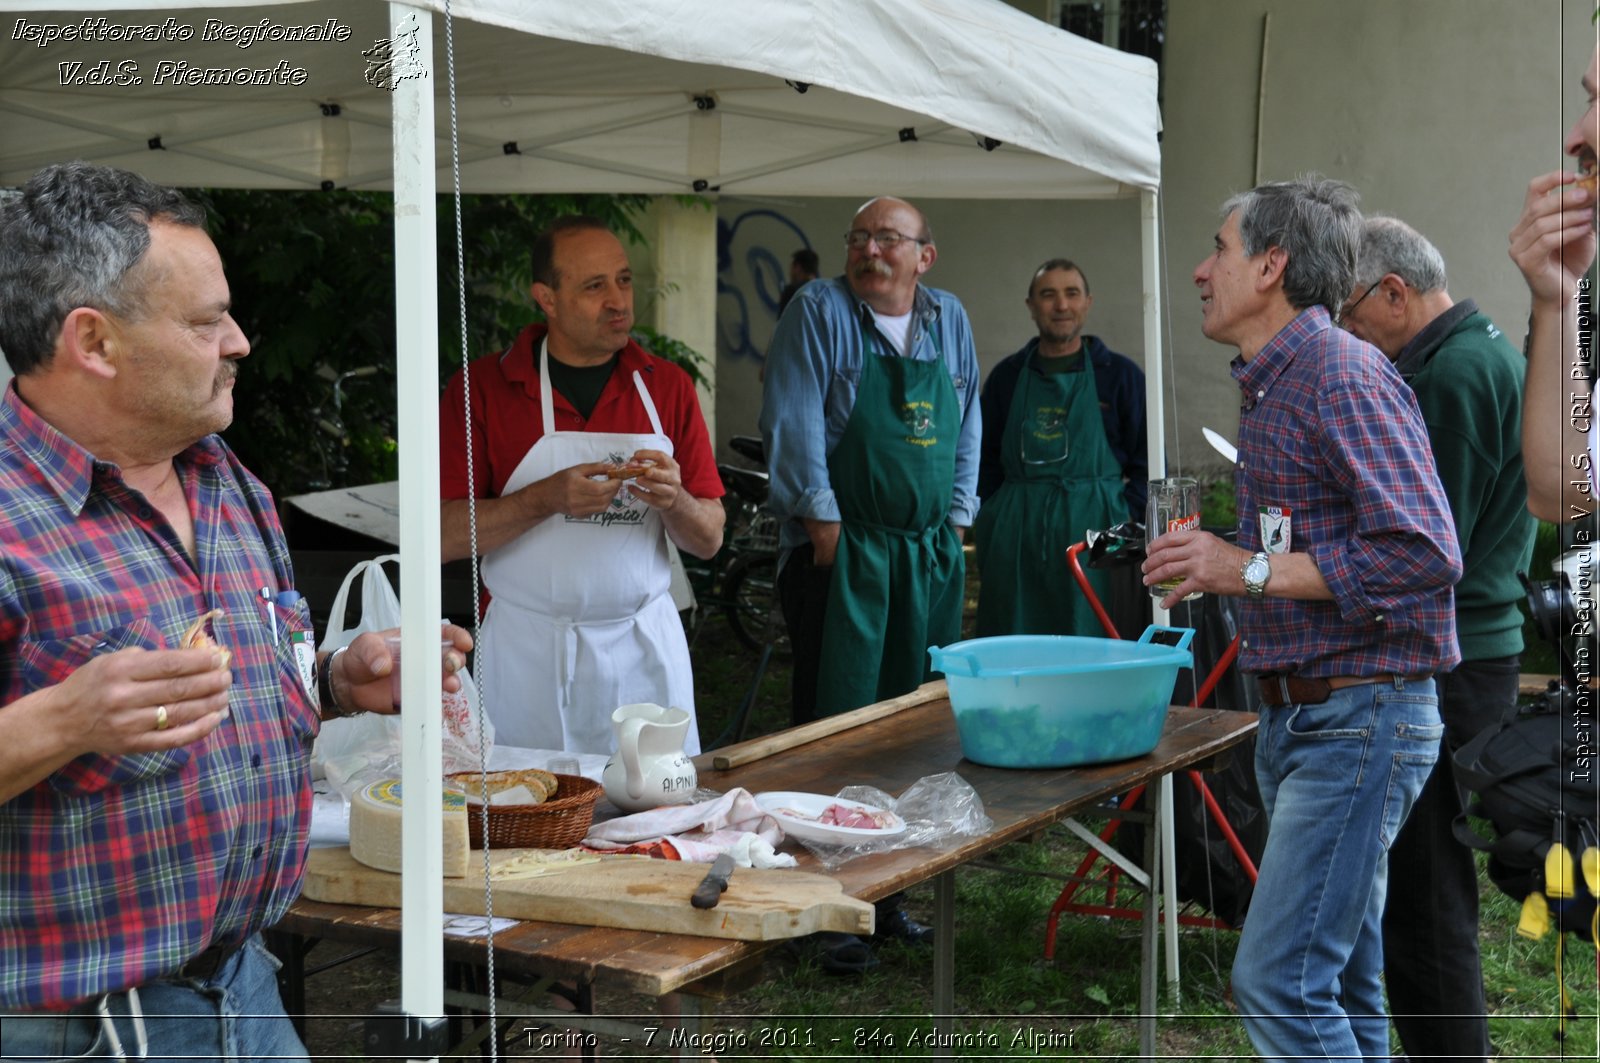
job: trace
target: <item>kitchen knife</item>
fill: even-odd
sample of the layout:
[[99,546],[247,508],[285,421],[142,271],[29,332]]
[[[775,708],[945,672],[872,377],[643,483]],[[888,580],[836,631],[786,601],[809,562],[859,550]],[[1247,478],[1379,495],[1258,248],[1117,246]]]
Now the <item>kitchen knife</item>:
[[1237,451],[1235,446],[1219,433],[1208,427],[1203,427],[1202,432],[1205,439],[1217,452],[1231,463],[1237,464]]
[[721,894],[727,889],[729,880],[734,868],[734,861],[730,854],[724,853],[716,858],[706,876],[696,888],[691,898],[691,904],[698,909],[707,909],[715,907],[719,902]]

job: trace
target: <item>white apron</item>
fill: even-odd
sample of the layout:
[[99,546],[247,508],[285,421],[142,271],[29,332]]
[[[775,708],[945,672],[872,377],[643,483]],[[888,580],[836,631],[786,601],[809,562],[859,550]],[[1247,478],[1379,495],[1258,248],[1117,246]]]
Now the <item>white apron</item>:
[[[584,519],[553,515],[483,558],[482,575],[492,599],[481,629],[483,646],[475,666],[499,744],[599,754],[616,752],[610,714],[621,705],[644,702],[683,708],[692,715],[685,748],[691,755],[700,751],[687,640],[671,597],[667,541],[660,514],[633,496],[626,483],[606,511]],[[604,461],[620,464],[640,448],[674,452],[638,371],[632,377],[655,434],[555,431],[547,351],[541,343],[539,362],[543,435],[524,456],[502,490],[503,495],[577,464]]]

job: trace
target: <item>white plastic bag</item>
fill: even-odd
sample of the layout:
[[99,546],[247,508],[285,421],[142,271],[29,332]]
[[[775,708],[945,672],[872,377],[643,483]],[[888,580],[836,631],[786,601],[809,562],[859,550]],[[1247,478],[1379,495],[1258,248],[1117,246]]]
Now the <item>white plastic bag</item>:
[[[326,721],[312,749],[313,778],[325,776],[341,789],[357,778],[398,774],[402,740],[400,715],[363,714]],[[376,632],[400,627],[400,602],[382,565],[399,561],[399,554],[389,554],[357,563],[346,576],[334,600],[327,629],[318,649],[326,653],[347,645],[364,632]],[[443,694],[443,772],[476,770],[480,766],[478,696],[469,672],[464,668],[457,673],[463,686],[457,692]],[[361,607],[360,619],[348,629],[345,625],[350,592],[359,579]],[[493,747],[494,727],[485,714],[481,719],[486,752]]]

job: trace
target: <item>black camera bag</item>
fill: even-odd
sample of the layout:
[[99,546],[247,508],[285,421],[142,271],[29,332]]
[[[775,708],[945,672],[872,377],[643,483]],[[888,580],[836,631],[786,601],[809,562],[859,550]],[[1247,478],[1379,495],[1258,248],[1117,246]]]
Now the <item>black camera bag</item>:
[[[1564,689],[1544,695],[1530,707],[1508,715],[1498,726],[1486,729],[1453,755],[1458,779],[1476,795],[1467,813],[1493,823],[1495,838],[1490,841],[1475,832],[1462,814],[1454,822],[1454,834],[1464,845],[1490,853],[1487,872],[1497,888],[1520,901],[1536,890],[1545,894],[1554,926],[1592,942],[1596,902],[1577,866],[1585,847],[1600,846],[1596,827],[1600,792],[1596,783],[1596,736],[1593,694],[1585,691],[1581,699]],[[1574,859],[1573,894],[1570,898],[1551,898],[1545,878],[1545,858],[1555,843],[1563,844]]]

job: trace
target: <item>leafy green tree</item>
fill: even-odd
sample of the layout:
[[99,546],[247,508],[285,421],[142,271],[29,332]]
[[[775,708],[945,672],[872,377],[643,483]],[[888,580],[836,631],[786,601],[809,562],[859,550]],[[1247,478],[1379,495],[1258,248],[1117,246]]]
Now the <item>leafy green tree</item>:
[[[235,423],[226,433],[229,443],[280,498],[303,491],[394,479],[399,459],[395,439],[393,206],[388,192],[272,192],[212,189],[192,192],[210,210],[212,234],[226,264],[235,316],[253,346],[235,384]],[[580,212],[601,218],[627,241],[642,242],[631,216],[650,202],[644,195],[477,195],[462,198],[463,257],[465,262],[467,347],[472,356],[504,347],[539,312],[527,295],[532,276],[528,250],[537,234],[558,216]],[[438,205],[439,385],[462,364],[454,199],[441,195]],[[646,348],[685,366],[701,382],[703,357],[678,341],[641,327],[635,331]]]

